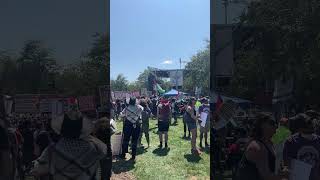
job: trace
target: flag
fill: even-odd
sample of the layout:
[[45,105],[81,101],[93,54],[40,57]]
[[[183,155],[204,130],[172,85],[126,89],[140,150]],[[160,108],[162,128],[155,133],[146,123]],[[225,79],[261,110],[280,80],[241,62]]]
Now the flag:
[[215,111],[218,112],[222,106],[223,102],[223,100],[221,96],[219,95],[218,95],[215,107]]

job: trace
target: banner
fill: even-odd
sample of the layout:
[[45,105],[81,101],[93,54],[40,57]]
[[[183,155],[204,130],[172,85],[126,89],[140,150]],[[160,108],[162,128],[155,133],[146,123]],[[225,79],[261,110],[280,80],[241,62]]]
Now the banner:
[[39,111],[39,96],[34,94],[19,94],[15,96],[15,102],[14,100],[15,106],[15,113],[38,113]]
[[172,85],[177,86],[183,86],[183,70],[177,70],[175,71],[170,71],[170,81]]
[[148,92],[146,88],[142,88],[141,91],[141,96],[148,96]]
[[116,99],[126,99],[128,97],[138,97],[140,96],[140,92],[138,91],[128,92],[130,91],[115,91],[113,92],[112,93],[113,97],[111,98]]
[[78,99],[79,109],[81,111],[89,111],[94,110],[96,109],[95,98],[94,96],[81,96],[76,99]]

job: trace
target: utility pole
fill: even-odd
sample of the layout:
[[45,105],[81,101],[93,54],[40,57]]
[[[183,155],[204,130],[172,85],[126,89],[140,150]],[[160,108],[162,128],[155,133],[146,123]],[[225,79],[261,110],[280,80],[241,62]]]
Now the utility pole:
[[224,10],[225,15],[224,13],[225,17],[225,24],[228,24],[228,12],[229,0],[223,0],[223,2],[222,2],[224,6],[225,10],[224,8],[225,12]]

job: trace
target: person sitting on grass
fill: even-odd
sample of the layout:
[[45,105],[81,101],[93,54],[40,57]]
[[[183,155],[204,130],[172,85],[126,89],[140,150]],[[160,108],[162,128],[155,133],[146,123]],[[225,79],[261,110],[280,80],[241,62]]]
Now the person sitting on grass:
[[165,138],[165,148],[169,147],[168,146],[168,135],[169,125],[171,117],[171,110],[170,103],[168,100],[164,99],[162,99],[158,107],[158,127],[160,144],[159,147],[162,148],[163,146],[162,141],[163,143],[163,135]]

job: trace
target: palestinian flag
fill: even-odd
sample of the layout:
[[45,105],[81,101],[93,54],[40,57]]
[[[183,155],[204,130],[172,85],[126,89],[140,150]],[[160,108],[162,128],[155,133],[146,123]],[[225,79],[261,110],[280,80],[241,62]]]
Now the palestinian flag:
[[159,84],[156,84],[156,88],[159,94],[164,94],[165,93],[165,89],[164,91]]

